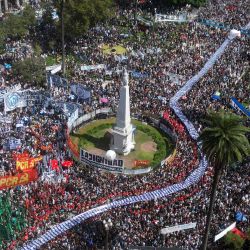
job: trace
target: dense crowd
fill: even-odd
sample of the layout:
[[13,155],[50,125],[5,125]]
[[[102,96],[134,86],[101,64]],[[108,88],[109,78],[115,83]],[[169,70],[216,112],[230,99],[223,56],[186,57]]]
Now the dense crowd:
[[[66,143],[65,115],[62,110],[49,105],[39,105],[9,112],[10,123],[6,123],[1,116],[1,123],[5,129],[0,132],[1,146],[0,156],[1,168],[1,176],[17,175],[13,150],[6,150],[4,146],[10,138],[20,139],[21,146],[15,148],[14,153],[29,152],[32,157],[42,156],[42,160],[37,163],[40,176],[37,181],[15,188],[0,191],[2,197],[10,195],[11,208],[15,210],[16,205],[25,207],[26,227],[11,241],[4,241],[2,249],[14,249],[37,237],[55,225],[73,216],[98,205],[104,204],[120,198],[162,188],[183,180],[198,166],[199,158],[196,142],[192,140],[169,106],[169,100],[186,81],[196,74],[227,36],[228,31],[204,26],[198,22],[198,18],[212,19],[227,24],[236,29],[248,25],[247,12],[247,1],[223,0],[200,9],[196,20],[185,24],[165,23],[149,29],[145,32],[138,32],[136,39],[127,25],[133,17],[133,11],[117,11],[117,16],[108,23],[94,28],[83,38],[78,40],[74,48],[75,53],[88,65],[105,64],[107,69],[81,71],[75,61],[67,62],[76,72],[70,81],[81,83],[91,90],[91,102],[83,103],[81,113],[87,113],[105,105],[114,108],[118,105],[120,82],[120,68],[125,65],[131,73],[130,82],[131,108],[133,115],[153,115],[158,118],[165,111],[164,117],[177,135],[176,155],[173,161],[147,175],[137,176],[128,176],[109,174],[74,163],[71,168],[62,168],[62,162],[72,158]],[[181,192],[162,199],[139,203],[110,211],[85,222],[45,245],[42,249],[70,249],[103,248],[106,234],[102,221],[110,219],[114,225],[110,228],[108,240],[111,249],[126,249],[130,246],[177,246],[186,249],[196,249],[200,246],[204,229],[213,169],[210,165],[198,184],[192,186]],[[249,37],[243,35],[233,42],[208,74],[203,77],[181,101],[181,108],[199,131],[203,128],[202,121],[207,109],[230,109],[230,96],[242,101],[249,99],[249,79],[246,75],[249,70]],[[249,160],[233,169],[227,169],[220,181],[217,201],[213,218],[211,236],[217,233],[235,221],[235,213],[241,211],[248,220],[236,224],[244,233],[249,227],[250,170]],[[164,236],[159,233],[161,228],[192,222],[198,222],[195,229],[177,232]],[[50,90],[51,97],[58,101],[67,101],[69,94],[66,88],[54,85]],[[127,50],[125,58],[114,53],[104,54],[101,47],[105,44],[113,47],[121,43]],[[221,100],[212,100],[211,96],[218,90],[221,94]],[[51,162],[55,158],[58,162],[58,168],[53,169]],[[107,103],[100,103],[101,98],[109,99]],[[132,76],[134,71],[140,73],[139,77]],[[122,32],[128,36],[121,36]],[[232,5],[236,8],[227,8]]]

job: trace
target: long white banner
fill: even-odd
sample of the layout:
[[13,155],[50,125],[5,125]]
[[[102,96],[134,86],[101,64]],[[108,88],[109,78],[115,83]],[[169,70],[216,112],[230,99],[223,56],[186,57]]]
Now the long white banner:
[[[176,193],[198,182],[203,175],[208,165],[207,161],[204,156],[200,152],[201,158],[198,168],[193,171],[185,180],[181,182],[168,187],[157,190],[150,192],[145,193],[137,196],[132,196],[119,200],[114,201],[108,204],[93,208],[55,226],[51,229],[42,235],[38,238],[30,242],[21,249],[25,250],[32,250],[37,249],[51,240],[64,233],[68,230],[81,223],[87,219],[95,216],[106,211],[119,207],[139,202],[152,200],[157,199],[168,196],[171,194]],[[210,58],[203,68],[180,89],[170,101],[170,104],[173,109],[178,117],[182,120],[186,127],[191,137],[196,140],[198,137],[198,133],[191,122],[187,118],[182,112],[178,105],[178,100],[184,95],[211,69],[215,63],[223,53],[226,48],[233,39],[235,37],[230,37],[230,39],[226,38],[224,42]]]

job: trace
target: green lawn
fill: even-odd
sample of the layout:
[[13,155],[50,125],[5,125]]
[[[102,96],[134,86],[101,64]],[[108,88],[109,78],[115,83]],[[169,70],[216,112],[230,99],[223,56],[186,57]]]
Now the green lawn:
[[58,63],[55,56],[52,56],[50,55],[46,57],[46,66],[51,66],[57,64],[58,64]]
[[103,45],[102,49],[104,54],[111,54],[113,49],[116,51],[115,54],[120,55],[125,54],[127,50],[126,49],[126,48],[121,45],[117,45],[112,47],[109,47],[109,45]]
[[[151,166],[155,166],[168,155],[172,152],[172,146],[170,140],[163,134],[155,128],[151,126],[142,123],[136,120],[132,120],[132,123],[136,126],[135,139],[136,142],[135,149],[125,158],[131,162],[135,160],[149,160]],[[90,150],[94,148],[98,148],[105,151],[109,150],[110,138],[107,136],[105,136],[106,132],[110,129],[115,122],[115,118],[111,118],[109,119],[105,119],[97,120],[93,121],[82,127],[75,133],[71,134],[71,138],[74,144],[78,145],[79,148],[85,148],[86,150]],[[141,148],[142,144],[147,143],[151,143],[153,140],[157,145],[157,151],[148,152]]]

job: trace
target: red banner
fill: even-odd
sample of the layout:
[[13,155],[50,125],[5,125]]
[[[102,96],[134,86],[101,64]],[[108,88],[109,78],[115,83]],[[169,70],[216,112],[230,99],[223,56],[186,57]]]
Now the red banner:
[[10,188],[15,186],[24,185],[32,181],[34,181],[38,179],[38,176],[37,171],[35,168],[24,173],[18,174],[14,176],[9,176],[1,177],[0,180],[0,190],[3,189]]
[[41,148],[42,150],[47,151],[51,151],[53,147],[52,148],[52,144],[46,146],[44,145],[42,145]]
[[41,158],[43,157],[39,156],[35,158],[31,157],[30,158],[28,157],[23,158],[19,157],[17,157],[16,164],[16,169],[19,170],[26,171],[30,169],[32,169],[36,166],[34,165],[41,160],[43,159]]
[[141,167],[144,166],[148,166],[149,164],[149,160],[135,160],[134,162],[134,166],[136,167],[140,167],[139,166]]
[[78,146],[76,145],[72,142],[70,137],[68,133],[67,132],[66,140],[69,147],[74,156],[79,159],[80,155],[80,153],[78,149]]
[[23,152],[25,153],[13,153],[12,156],[14,160],[23,160],[29,158],[29,153],[27,152]]

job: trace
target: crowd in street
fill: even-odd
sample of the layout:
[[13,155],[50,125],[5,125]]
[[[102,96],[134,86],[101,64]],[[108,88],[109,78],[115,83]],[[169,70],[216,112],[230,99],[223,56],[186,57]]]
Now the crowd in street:
[[[133,21],[133,11],[118,11],[117,16],[108,23],[91,29],[85,37],[77,41],[74,50],[88,65],[105,64],[105,69],[82,71],[74,61],[68,62],[68,66],[74,68],[75,75],[69,81],[81,83],[91,91],[91,101],[82,104],[82,112],[86,113],[105,106],[115,108],[118,104],[120,83],[120,68],[125,65],[130,73],[130,82],[131,110],[133,115],[158,117],[165,112],[164,118],[170,125],[177,136],[176,155],[172,161],[146,175],[128,176],[111,174],[81,165],[76,162],[70,168],[62,168],[63,162],[73,159],[66,143],[66,120],[62,109],[57,109],[49,105],[23,108],[8,112],[9,124],[1,116],[0,147],[0,176],[17,175],[14,153],[19,154],[27,152],[33,157],[43,156],[36,166],[40,176],[37,181],[8,190],[0,190],[2,198],[10,192],[10,201],[13,211],[17,203],[26,209],[26,227],[11,241],[4,241],[2,249],[15,249],[44,233],[54,225],[96,206],[124,197],[138,194],[162,188],[184,180],[192,171],[198,167],[199,155],[196,142],[191,139],[181,123],[169,107],[169,100],[186,81],[196,74],[228,35],[228,31],[205,26],[197,21],[182,24],[166,23],[150,27],[144,33],[134,28],[137,37],[131,33],[128,24]],[[139,203],[116,209],[95,217],[79,225],[45,245],[42,249],[103,249],[107,233],[102,222],[109,219],[113,222],[109,230],[108,243],[111,249],[126,249],[130,246],[153,246],[182,247],[186,249],[198,249],[202,241],[213,173],[213,169],[210,165],[198,183],[185,190],[162,199]],[[230,44],[226,51],[208,74],[203,77],[181,101],[181,108],[200,133],[203,127],[202,121],[208,109],[218,110],[220,108],[231,110],[229,98],[234,97],[243,102],[249,100],[250,87],[249,82],[249,37],[243,35]],[[245,233],[249,227],[250,205],[250,169],[249,158],[244,163],[225,170],[220,182],[212,225],[211,235],[215,235],[235,221],[235,214],[240,211],[247,219],[236,223],[238,228]],[[248,24],[247,13],[247,1],[223,0],[200,9],[197,17],[219,21],[237,29]],[[159,233],[162,228],[192,222],[197,222],[196,228],[186,231],[181,231],[165,235]],[[51,97],[59,101],[67,100],[69,94],[65,88],[53,86],[50,90]],[[126,49],[126,54],[122,56],[115,53],[104,54],[101,47],[105,44],[113,47],[120,44]],[[15,150],[8,150],[10,137],[20,141],[14,144]],[[221,94],[220,100],[212,100],[211,97],[218,90]],[[54,167],[50,160],[57,160],[59,167]],[[107,98],[107,103],[100,102],[100,98]]]

